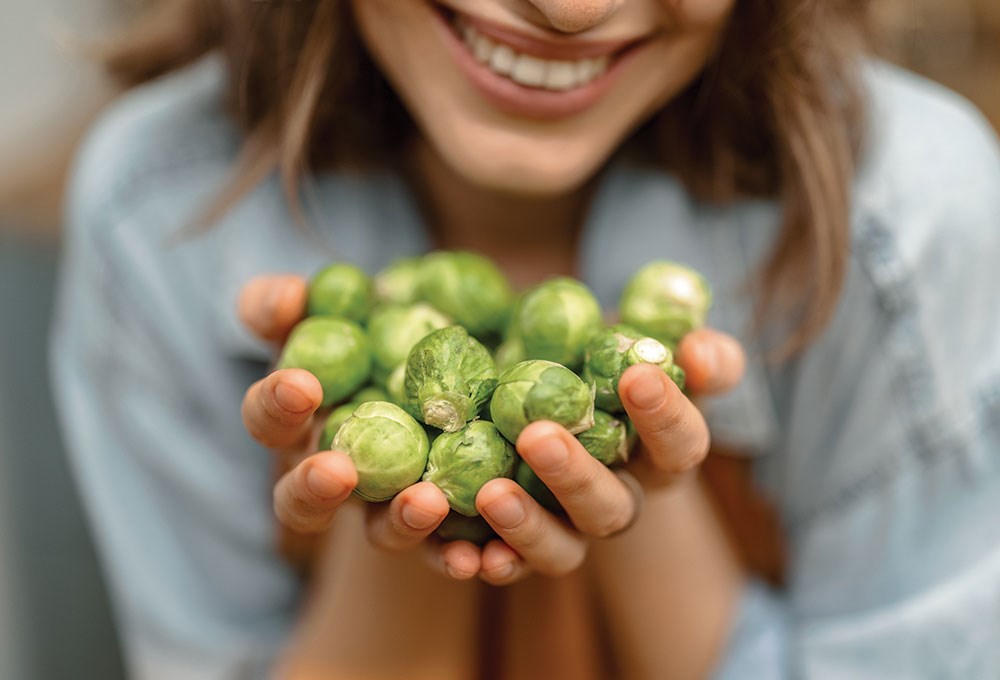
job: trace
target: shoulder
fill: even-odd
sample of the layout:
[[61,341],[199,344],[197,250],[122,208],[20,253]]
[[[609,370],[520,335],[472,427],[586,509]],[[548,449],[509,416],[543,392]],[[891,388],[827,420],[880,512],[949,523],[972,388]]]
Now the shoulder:
[[225,114],[223,102],[224,71],[217,59],[207,58],[189,67],[127,92],[108,107],[88,133],[78,154],[70,179],[67,214],[70,229],[82,224],[107,224],[115,214],[125,212],[153,192],[161,195],[177,183],[211,184],[224,174],[234,159],[239,143],[239,133]]
[[866,135],[867,141],[859,169],[855,190],[856,218],[862,223],[878,222],[906,244],[911,258],[943,236],[945,231],[971,239],[996,239],[996,223],[1000,215],[1000,144],[990,124],[972,104],[958,94],[909,72],[880,62],[866,64],[865,81],[869,94],[869,121]]

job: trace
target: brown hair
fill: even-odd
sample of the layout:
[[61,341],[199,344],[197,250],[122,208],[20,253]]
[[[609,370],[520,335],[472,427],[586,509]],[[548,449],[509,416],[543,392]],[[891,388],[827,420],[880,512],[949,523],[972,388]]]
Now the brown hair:
[[[783,206],[783,227],[760,276],[759,316],[779,309],[792,312],[798,321],[784,340],[782,354],[802,348],[824,328],[839,299],[849,248],[850,189],[862,131],[863,97],[855,75],[866,26],[863,0],[737,0],[718,54],[700,78],[634,135],[653,151],[649,159],[677,175],[697,198],[720,202],[749,197],[775,197]],[[228,108],[248,136],[234,179],[211,214],[213,218],[277,167],[292,207],[297,206],[297,179],[307,170],[387,163],[414,130],[408,115],[359,42],[346,0],[283,1],[209,0],[165,0],[105,54],[109,71],[127,84],[140,83],[180,67],[209,52],[220,50],[229,68]]]

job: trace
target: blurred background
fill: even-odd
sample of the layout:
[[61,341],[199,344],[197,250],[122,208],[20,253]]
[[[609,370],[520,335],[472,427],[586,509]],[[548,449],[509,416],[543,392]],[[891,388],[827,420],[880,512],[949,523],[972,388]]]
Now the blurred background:
[[[100,573],[54,423],[45,360],[45,349],[59,247],[63,184],[77,144],[92,120],[115,94],[115,88],[80,53],[79,46],[115,31],[146,4],[137,0],[4,0],[0,34],[0,231],[0,679],[43,680],[85,677],[112,680],[123,677],[115,633]],[[879,48],[883,56],[947,85],[976,103],[1000,131],[1000,0],[875,0],[872,4],[880,33]]]

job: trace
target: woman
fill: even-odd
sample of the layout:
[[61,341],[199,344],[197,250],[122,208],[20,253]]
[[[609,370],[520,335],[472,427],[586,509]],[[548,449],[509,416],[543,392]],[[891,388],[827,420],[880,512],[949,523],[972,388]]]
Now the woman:
[[[931,85],[860,57],[863,18],[853,3],[623,0],[330,0],[316,3],[175,3],[111,55],[111,67],[136,82],[196,63],[132,94],[97,129],[78,166],[70,209],[70,243],[54,357],[64,423],[108,567],[130,662],[140,677],[255,677],[276,666],[288,677],[555,677],[717,677],[995,675],[1000,665],[989,642],[1000,626],[996,506],[1000,357],[994,299],[1000,176],[996,139],[970,107]],[[622,381],[622,397],[642,436],[643,450],[624,478],[596,467],[558,427],[538,423],[520,438],[519,452],[569,509],[569,524],[558,522],[503,479],[483,487],[476,504],[502,538],[483,549],[423,541],[446,511],[438,491],[420,483],[364,518],[343,503],[355,480],[350,462],[334,451],[308,456],[318,386],[302,372],[263,374],[262,364],[301,313],[303,280],[272,272],[309,273],[332,256],[375,270],[396,257],[438,247],[481,250],[523,285],[563,272],[584,278],[608,308],[633,270],[657,256],[681,260],[704,272],[718,292],[711,322],[749,350],[747,365],[731,337],[709,330],[679,350],[697,394],[727,393],[703,404],[715,447],[753,462],[753,480],[775,499],[790,559],[787,585],[776,593],[743,576],[735,547],[755,571],[774,570],[778,548],[756,555],[763,524],[737,502],[750,496],[744,473],[719,496],[725,530],[692,471],[705,456],[709,429],[693,404],[655,373],[635,369]],[[247,431],[291,468],[273,488],[277,518],[296,532],[329,531],[301,615],[296,580],[272,548],[268,454],[252,447]],[[199,220],[212,227],[178,241],[178,229]]]

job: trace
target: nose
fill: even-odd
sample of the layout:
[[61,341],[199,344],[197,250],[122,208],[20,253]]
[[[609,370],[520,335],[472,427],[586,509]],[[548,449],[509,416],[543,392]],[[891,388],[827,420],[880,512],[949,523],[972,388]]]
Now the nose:
[[598,25],[612,15],[622,4],[625,0],[529,0],[531,4],[538,9],[552,27],[559,31],[567,33],[579,33],[594,27]]

